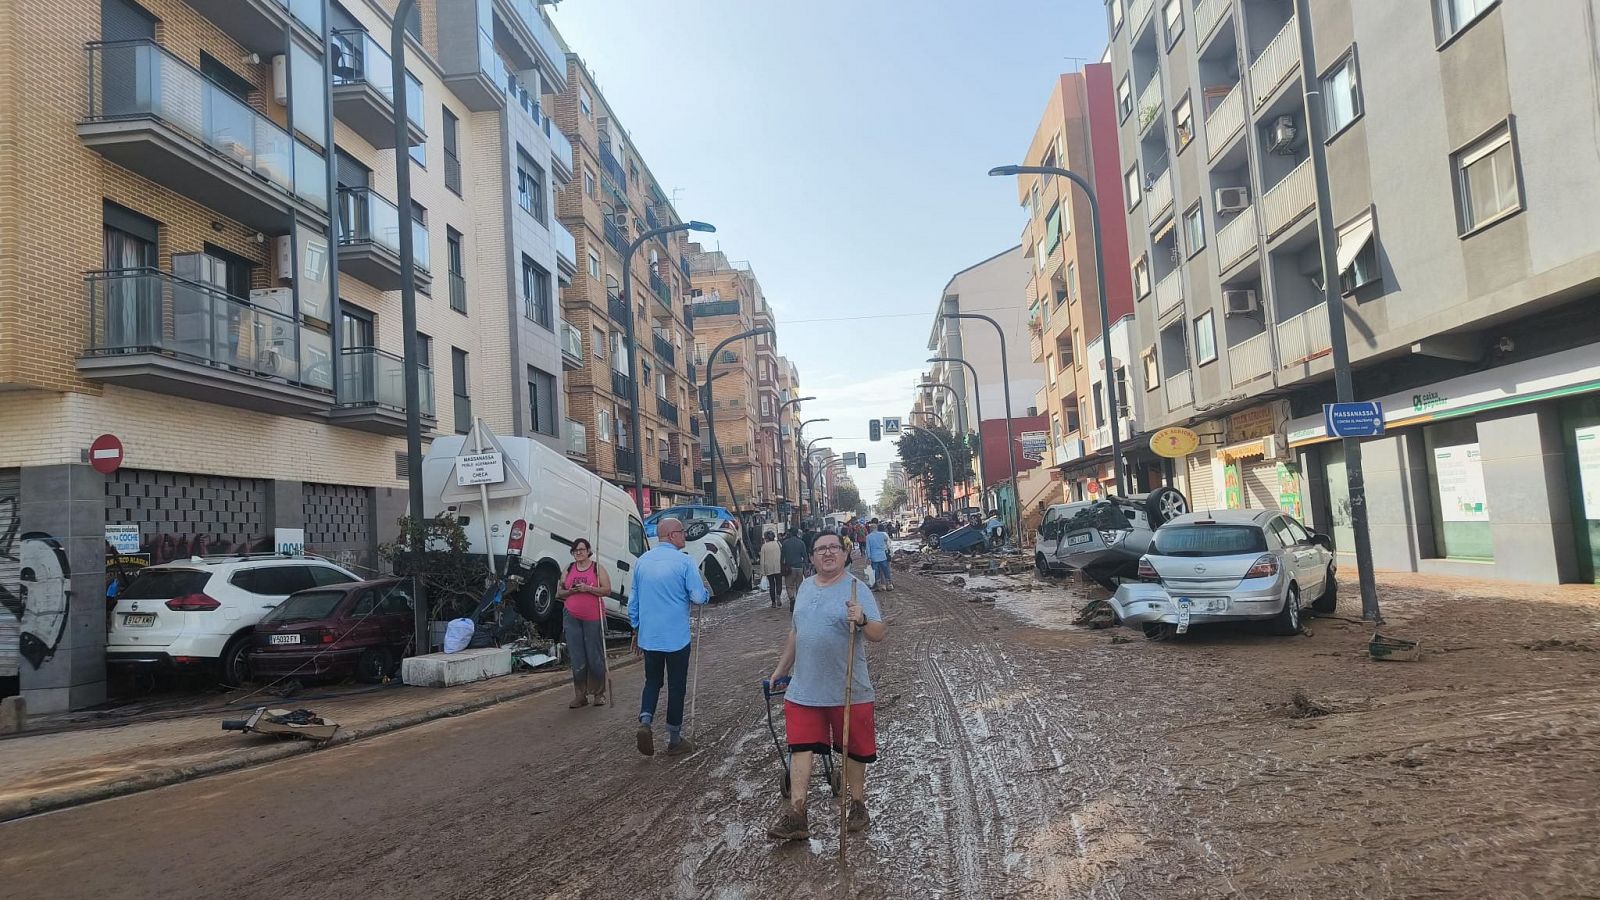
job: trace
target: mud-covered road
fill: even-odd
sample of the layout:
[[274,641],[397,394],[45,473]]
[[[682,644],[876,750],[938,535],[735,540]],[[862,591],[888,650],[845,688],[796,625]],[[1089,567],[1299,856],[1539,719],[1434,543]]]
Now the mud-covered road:
[[1367,628],[1349,619],[1313,619],[1309,636],[1283,638],[1225,630],[1152,645],[1130,633],[1061,628],[1086,590],[1062,581],[1037,589],[981,594],[903,573],[899,591],[882,597],[892,634],[872,651],[882,760],[869,775],[870,832],[850,839],[848,876],[836,865],[837,820],[815,783],[810,843],[774,844],[763,835],[776,811],[779,768],[757,684],[770,670],[788,619],[757,595],[717,604],[706,613],[698,672],[697,755],[643,759],[632,747],[640,667],[619,671],[616,706],[568,711],[563,690],[270,765],[0,826],[0,885],[13,897],[448,897],[475,898],[1212,897],[1600,897],[1600,598],[1590,587],[1509,591],[1418,579],[1385,579],[1389,630],[1425,639],[1420,663],[1371,663],[1362,654]]

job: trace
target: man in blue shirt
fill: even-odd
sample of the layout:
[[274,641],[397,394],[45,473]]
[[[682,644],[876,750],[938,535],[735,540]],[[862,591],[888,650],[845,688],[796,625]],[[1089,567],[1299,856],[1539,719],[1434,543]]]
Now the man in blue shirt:
[[666,754],[674,756],[694,751],[692,741],[682,737],[683,706],[691,649],[690,604],[707,604],[709,593],[694,562],[683,550],[686,543],[685,527],[679,519],[665,517],[657,525],[658,545],[639,557],[634,568],[628,611],[634,634],[634,653],[644,652],[645,678],[636,741],[639,752],[648,756],[654,753],[652,725],[664,675],[668,688],[667,730],[669,739]]
[[874,580],[873,587],[880,591],[892,591],[893,587],[888,535],[882,530],[878,519],[874,518],[868,524],[868,533],[865,540],[865,552],[873,571]]

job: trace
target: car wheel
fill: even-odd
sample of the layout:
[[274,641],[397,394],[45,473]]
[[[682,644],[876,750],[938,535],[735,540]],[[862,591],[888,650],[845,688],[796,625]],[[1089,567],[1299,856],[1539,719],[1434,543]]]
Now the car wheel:
[[1146,511],[1152,530],[1179,516],[1183,515],[1189,511],[1187,501],[1183,494],[1174,488],[1163,486],[1150,493],[1145,500]]
[[1331,565],[1327,572],[1322,594],[1313,602],[1312,607],[1313,612],[1320,615],[1329,615],[1335,612],[1337,607],[1337,582],[1334,569]]
[[1298,586],[1291,584],[1288,589],[1282,609],[1278,615],[1273,620],[1273,630],[1275,634],[1286,636],[1294,635],[1300,633],[1301,628],[1300,607],[1300,595]]
[[1154,642],[1166,641],[1176,636],[1176,626],[1169,623],[1155,622],[1149,622],[1142,625],[1142,631],[1146,640]]
[[1048,565],[1045,557],[1042,552],[1037,552],[1035,556],[1035,565],[1037,573],[1041,576],[1044,577],[1049,575]]
[[708,561],[705,565],[706,578],[710,586],[710,594],[713,599],[727,592],[729,588],[729,583],[720,566],[712,562]]
[[534,623],[549,637],[555,637],[554,630],[559,619],[562,605],[556,597],[556,577],[553,571],[546,568],[536,570],[517,596],[518,612],[526,619]]
[[237,686],[248,683],[251,679],[248,660],[250,645],[250,637],[248,634],[235,637],[226,645],[219,660],[219,677],[224,685]]
[[[751,590],[754,586],[754,580],[749,570],[740,564],[737,568],[735,584],[733,586],[737,589],[743,591]],[[742,550],[739,551],[741,558],[740,562],[744,561]]]
[[379,684],[391,673],[393,666],[392,652],[386,647],[373,647],[364,651],[358,659],[354,677],[357,682],[367,684]]

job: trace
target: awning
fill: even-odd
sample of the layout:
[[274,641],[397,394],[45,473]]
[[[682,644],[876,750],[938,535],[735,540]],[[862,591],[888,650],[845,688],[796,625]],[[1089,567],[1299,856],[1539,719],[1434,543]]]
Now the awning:
[[1372,239],[1374,231],[1374,223],[1371,211],[1339,230],[1336,267],[1341,276],[1348,270],[1356,258]]
[[1153,234],[1152,239],[1152,244],[1158,243],[1164,239],[1175,227],[1175,217],[1168,217],[1160,229]]
[[1250,458],[1261,457],[1265,456],[1265,443],[1263,438],[1251,441],[1223,447],[1217,451],[1219,456],[1226,461],[1235,461]]

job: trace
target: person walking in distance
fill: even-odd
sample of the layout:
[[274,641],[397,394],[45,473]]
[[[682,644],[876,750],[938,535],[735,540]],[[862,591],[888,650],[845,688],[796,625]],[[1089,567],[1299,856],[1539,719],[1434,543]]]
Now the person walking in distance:
[[[865,644],[855,636],[858,629],[868,641],[881,642],[887,637],[887,628],[871,590],[848,570],[841,536],[827,533],[817,536],[811,554],[818,573],[801,584],[787,641],[770,679],[775,683],[792,673],[784,704],[786,739],[791,753],[790,772],[791,797],[768,833],[773,839],[796,840],[808,838],[806,802],[815,753],[833,750],[846,754],[845,779],[849,793],[847,829],[862,831],[870,821],[865,801],[865,765],[877,760],[874,724],[874,694],[867,663]],[[842,747],[845,717],[849,716],[849,747]],[[847,670],[852,674],[847,710],[845,681]]]
[[792,610],[800,585],[806,576],[805,570],[808,560],[808,548],[806,542],[797,531],[791,529],[782,543],[782,566],[788,602]]
[[868,532],[865,539],[865,553],[873,572],[874,582],[873,586],[878,590],[893,591],[892,573],[890,565],[889,544],[888,536],[882,529],[877,518],[868,523]]
[[585,538],[577,538],[571,545],[572,560],[557,589],[556,598],[564,602],[563,633],[571,666],[575,696],[568,708],[579,708],[589,704],[591,693],[595,706],[604,706],[606,701],[606,662],[603,629],[603,598],[610,595],[612,588],[608,573],[592,556],[592,547]]
[[690,740],[682,736],[683,707],[691,652],[690,606],[708,603],[708,590],[694,562],[683,550],[686,543],[685,525],[676,518],[663,518],[657,525],[658,545],[639,557],[635,566],[628,609],[634,632],[634,652],[644,656],[645,678],[635,742],[643,755],[654,755],[653,722],[664,678],[668,689],[667,732],[669,741],[666,754],[674,756],[694,751]]
[[783,584],[783,568],[782,557],[783,549],[775,531],[768,530],[760,550],[760,573],[766,580],[771,608],[779,608]]

